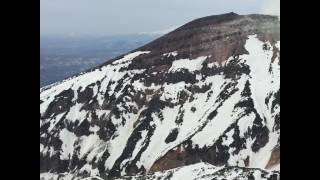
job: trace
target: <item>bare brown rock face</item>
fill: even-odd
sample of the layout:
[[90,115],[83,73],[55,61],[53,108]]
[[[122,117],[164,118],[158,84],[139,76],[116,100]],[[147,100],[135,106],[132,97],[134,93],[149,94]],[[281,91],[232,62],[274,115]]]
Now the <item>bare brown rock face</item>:
[[271,155],[270,159],[266,167],[266,169],[269,169],[276,165],[279,165],[280,163],[280,146],[278,146],[274,148]]
[[185,165],[186,152],[181,150],[180,146],[177,150],[171,150],[164,156],[155,163],[153,165],[150,169],[149,172],[150,173],[166,170],[171,169]]

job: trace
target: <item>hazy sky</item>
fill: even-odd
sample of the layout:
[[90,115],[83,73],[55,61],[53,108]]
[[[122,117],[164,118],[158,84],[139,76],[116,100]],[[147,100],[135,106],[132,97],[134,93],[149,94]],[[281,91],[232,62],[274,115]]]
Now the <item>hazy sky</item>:
[[193,19],[205,16],[230,12],[241,14],[261,13],[268,14],[279,14],[280,10],[280,0],[41,0],[40,19],[41,34],[122,34],[159,31],[172,28],[186,23]]

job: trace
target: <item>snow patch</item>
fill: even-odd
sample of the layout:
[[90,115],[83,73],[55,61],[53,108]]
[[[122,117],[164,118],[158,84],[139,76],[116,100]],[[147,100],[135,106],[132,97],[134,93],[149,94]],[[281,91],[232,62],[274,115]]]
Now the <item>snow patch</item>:
[[163,56],[167,56],[167,57],[171,56],[175,56],[174,57],[178,55],[178,52],[176,51],[172,51],[174,52],[164,53]]
[[169,72],[174,72],[178,71],[182,69],[186,69],[190,71],[191,72],[198,70],[200,70],[202,68],[202,64],[207,58],[207,56],[202,56],[195,59],[182,59],[173,61],[171,68],[170,67]]
[[74,144],[77,139],[77,136],[73,133],[69,131],[66,129],[62,129],[60,133],[60,138],[62,142],[63,143],[61,147],[61,152],[62,150],[60,157],[63,160],[67,160],[72,157],[73,152],[74,148]]
[[117,60],[112,63],[113,65],[120,64],[133,60],[133,59],[142,54],[147,54],[151,52],[149,51],[136,51],[138,52],[134,52],[124,56],[122,59]]

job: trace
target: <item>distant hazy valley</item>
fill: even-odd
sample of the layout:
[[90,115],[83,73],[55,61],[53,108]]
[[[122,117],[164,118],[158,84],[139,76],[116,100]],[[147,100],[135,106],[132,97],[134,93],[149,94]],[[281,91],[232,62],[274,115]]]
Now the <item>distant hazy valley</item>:
[[45,35],[41,36],[40,41],[41,50],[40,51],[40,87],[59,81],[74,74],[96,66],[112,58],[129,51],[141,46],[161,36],[157,34],[134,34],[132,35],[97,36],[73,36],[51,35]]

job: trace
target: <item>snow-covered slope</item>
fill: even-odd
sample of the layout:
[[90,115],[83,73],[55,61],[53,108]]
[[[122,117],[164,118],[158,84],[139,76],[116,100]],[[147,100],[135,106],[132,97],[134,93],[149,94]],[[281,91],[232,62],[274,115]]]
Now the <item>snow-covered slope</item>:
[[[211,179],[218,180],[249,180],[247,179],[254,180],[274,180],[279,179],[280,173],[276,171],[264,170],[259,169],[255,168],[245,168],[232,166],[226,167],[216,167],[208,163],[198,163],[190,165],[176,168],[151,174],[146,175],[130,176],[124,176],[120,178],[115,178],[115,180],[154,180],[152,179],[162,180],[213,180]],[[60,174],[60,180],[67,180],[73,178],[75,180],[82,179],[81,177],[75,177],[71,174],[66,173],[64,174]],[[47,173],[45,173],[40,176],[44,179],[53,177],[54,180],[58,175]],[[101,178],[97,176],[89,177],[83,179],[89,180],[100,180]]]
[[[278,174],[280,159],[280,48],[279,21],[277,17],[258,15],[241,16],[232,13],[222,15],[206,17],[189,23],[149,44],[96,68],[47,87],[40,89],[40,174],[45,179],[57,179],[60,174],[69,177],[98,177],[103,179],[128,176],[139,179],[139,175],[151,174],[147,179],[165,176],[170,172],[178,172],[170,179],[180,179],[179,175],[189,168],[202,170],[211,177],[231,179],[252,176],[258,179],[261,174],[276,174],[275,179],[279,178]],[[170,170],[165,173],[156,173],[164,170]],[[193,179],[204,179],[197,175]]]
[[123,177],[116,180],[153,180],[151,179],[163,180],[213,180],[211,179],[218,180],[249,180],[247,179],[256,180],[277,180],[280,176],[279,172],[274,171],[270,171],[252,168],[244,168],[231,166],[229,167],[216,167],[208,163],[198,163],[190,165],[181,167],[165,171],[159,172],[145,176],[135,176]]

